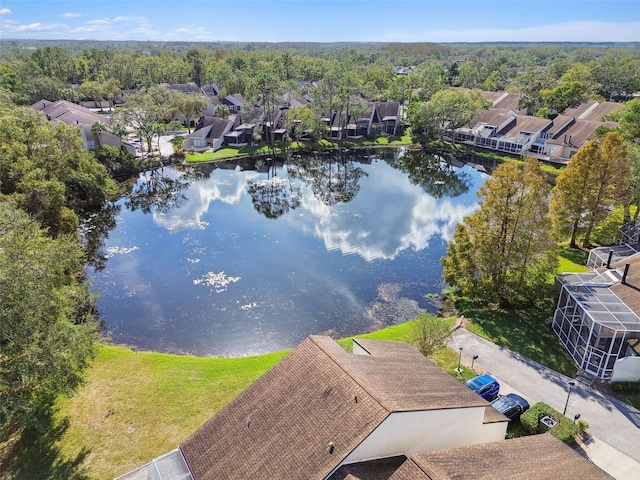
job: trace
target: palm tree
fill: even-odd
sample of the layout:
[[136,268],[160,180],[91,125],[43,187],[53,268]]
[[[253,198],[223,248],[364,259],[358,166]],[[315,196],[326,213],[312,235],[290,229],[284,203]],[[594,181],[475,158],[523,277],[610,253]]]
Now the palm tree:
[[98,146],[102,146],[102,141],[101,136],[102,132],[106,131],[106,126],[101,122],[97,121],[92,124],[91,129],[92,134],[96,136],[98,140]]
[[158,154],[159,158],[161,158],[160,145],[160,138],[161,136],[165,131],[164,125],[160,124],[161,123],[157,123],[153,125],[153,133],[158,136],[157,137],[157,146]]

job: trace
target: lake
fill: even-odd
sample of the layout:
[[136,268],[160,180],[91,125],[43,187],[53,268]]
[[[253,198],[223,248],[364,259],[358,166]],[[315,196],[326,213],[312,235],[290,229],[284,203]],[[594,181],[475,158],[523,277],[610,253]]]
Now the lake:
[[398,149],[383,149],[339,154],[314,154],[293,156],[286,161],[246,160],[180,168],[169,167],[142,173],[129,194],[93,217],[83,227],[85,242],[96,257],[87,268],[93,291],[99,293],[98,306],[106,334],[113,342],[156,351],[231,356],[258,354],[293,347],[310,334],[327,334],[337,338],[367,332],[414,318],[422,310],[437,312],[437,305],[426,296],[440,293],[444,287],[440,262],[457,223],[477,208],[477,190],[487,177],[482,169],[421,152]]

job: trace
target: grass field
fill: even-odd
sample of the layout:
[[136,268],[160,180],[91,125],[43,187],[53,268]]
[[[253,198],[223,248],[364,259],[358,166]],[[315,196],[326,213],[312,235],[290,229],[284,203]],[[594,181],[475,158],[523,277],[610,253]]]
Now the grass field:
[[[174,448],[208,419],[285,356],[287,351],[252,357],[230,358],[181,356],[148,352],[136,352],[124,347],[101,345],[97,357],[88,371],[85,385],[70,399],[61,399],[55,419],[58,427],[51,429],[51,438],[25,449],[23,445],[0,445],[1,468],[0,479],[46,478],[51,479],[109,479],[135,468]],[[361,336],[368,338],[386,340],[409,341],[410,322]],[[440,349],[431,357],[441,368],[454,375],[459,353],[445,347]],[[351,347],[351,338],[338,341],[348,351]],[[472,370],[464,369],[461,379],[473,376]]]

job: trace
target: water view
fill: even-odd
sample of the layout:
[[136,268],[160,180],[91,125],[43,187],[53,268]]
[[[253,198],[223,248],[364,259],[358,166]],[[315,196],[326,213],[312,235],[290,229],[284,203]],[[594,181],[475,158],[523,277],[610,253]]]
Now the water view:
[[458,222],[477,207],[476,191],[488,175],[469,165],[418,152],[391,149],[333,155],[294,156],[285,162],[268,160],[228,162],[184,169],[165,168],[142,174],[129,194],[86,224],[86,241],[96,253],[89,272],[93,290],[100,294],[98,305],[106,331],[113,342],[151,350],[229,356],[261,353],[293,347],[309,334],[327,334],[338,337],[367,332],[414,318],[420,310],[436,311],[437,307],[426,295],[442,292],[440,260]]

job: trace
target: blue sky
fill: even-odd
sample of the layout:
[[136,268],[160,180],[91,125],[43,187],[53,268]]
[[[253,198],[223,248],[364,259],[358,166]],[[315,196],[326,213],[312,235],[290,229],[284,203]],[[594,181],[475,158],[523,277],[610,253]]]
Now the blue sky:
[[176,1],[150,0],[90,0],[78,1],[0,0],[0,39],[69,39],[189,41],[281,41],[426,42],[561,41],[578,41],[583,42],[640,41],[640,0],[593,0],[571,1],[556,0],[466,1],[444,0],[342,0],[338,1],[320,0],[198,0]]

